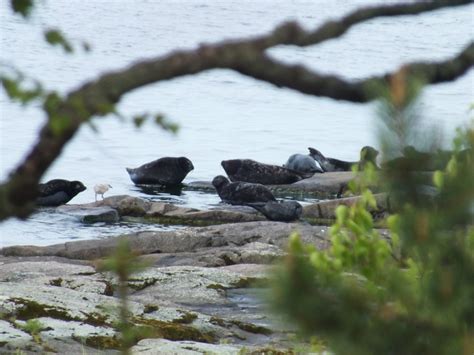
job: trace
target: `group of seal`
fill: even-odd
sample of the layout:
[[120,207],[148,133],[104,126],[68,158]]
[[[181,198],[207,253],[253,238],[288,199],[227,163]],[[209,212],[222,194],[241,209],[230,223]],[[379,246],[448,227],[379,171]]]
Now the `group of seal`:
[[252,207],[263,214],[268,220],[283,221],[287,222],[299,219],[302,213],[302,207],[297,201],[277,201],[271,191],[265,186],[261,184],[239,181],[230,182],[226,177],[219,175],[213,179],[212,183],[222,201],[234,205],[244,205]]
[[[194,169],[192,162],[188,158],[182,157],[164,157],[148,163],[134,169],[126,168],[132,181],[136,184],[154,184],[168,186],[179,185],[190,171]],[[70,181],[62,179],[55,179],[38,185],[38,190],[39,196],[36,200],[37,206],[58,206],[68,202],[79,193],[86,189],[82,182],[78,181]],[[111,186],[107,184],[98,184],[94,187],[96,202],[97,200],[97,195],[101,195],[103,199],[104,193],[108,191]]]
[[[364,147],[361,151],[361,158],[359,162],[347,162],[332,158],[327,158],[314,148],[309,148],[309,155],[293,154],[283,166],[265,164],[249,159],[239,159],[225,160],[220,163],[230,179],[220,175],[215,177],[212,182],[219,196],[223,202],[237,205],[248,205],[259,211],[271,220],[291,221],[299,218],[302,212],[302,206],[297,201],[277,201],[270,190],[265,185],[271,185],[290,184],[310,177],[317,173],[322,173],[330,171],[345,171],[350,170],[352,165],[361,164],[366,161],[374,161],[378,153],[374,148]],[[134,184],[139,185],[158,185],[167,187],[180,185],[188,173],[194,169],[193,163],[187,157],[164,157],[134,168],[125,168]],[[39,185],[39,196],[36,203],[41,206],[55,206],[66,203],[86,188],[81,182],[56,179]],[[94,189],[96,195],[102,195],[112,186],[105,184],[99,184]]]

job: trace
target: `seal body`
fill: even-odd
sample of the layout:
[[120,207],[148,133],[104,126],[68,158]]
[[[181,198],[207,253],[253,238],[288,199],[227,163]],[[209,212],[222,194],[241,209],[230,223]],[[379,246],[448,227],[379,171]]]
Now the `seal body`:
[[300,173],[325,173],[321,168],[311,156],[302,154],[292,154],[283,166],[284,167],[293,170]]
[[137,168],[132,169],[127,167],[126,169],[132,181],[136,184],[176,185],[180,184],[184,179],[188,173],[194,169],[192,162],[187,157],[164,157],[145,164]]
[[269,201],[265,203],[248,203],[247,205],[252,207],[263,214],[267,219],[274,221],[280,221],[287,222],[294,221],[299,219],[302,213],[303,209],[301,205],[296,201],[288,201],[283,200],[279,201]]
[[70,181],[62,179],[55,179],[47,182],[43,184],[39,184],[38,187],[39,196],[36,201],[37,206],[58,206],[64,204],[68,202],[78,194],[86,189],[82,182],[78,181]]
[[231,181],[237,181],[267,185],[290,184],[306,178],[311,177],[314,173],[301,173],[279,166],[260,163],[250,159],[234,159],[232,160],[226,160],[221,162],[221,164]]
[[244,205],[250,203],[276,201],[276,199],[268,188],[260,184],[241,182],[230,182],[226,177],[219,175],[213,179],[212,183],[222,201],[234,205]]

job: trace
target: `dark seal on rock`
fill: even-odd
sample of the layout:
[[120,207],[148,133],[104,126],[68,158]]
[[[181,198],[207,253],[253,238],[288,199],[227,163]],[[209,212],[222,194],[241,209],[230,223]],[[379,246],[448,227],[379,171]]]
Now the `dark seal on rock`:
[[181,183],[188,173],[194,169],[194,167],[191,161],[185,157],[164,157],[148,163],[134,169],[126,168],[126,169],[129,174],[132,181],[136,184],[145,184],[168,185],[177,185]]
[[325,172],[346,171],[351,171],[354,165],[358,165],[360,169],[364,168],[367,163],[370,162],[376,167],[376,158],[379,152],[375,148],[368,146],[364,146],[360,152],[360,160],[351,162],[349,161],[345,161],[333,158],[328,158],[323,155],[319,150],[309,147],[308,149],[312,158],[319,163],[319,164]]
[[280,221],[287,222],[294,221],[300,218],[303,210],[302,206],[296,201],[286,201],[282,200],[280,201],[271,201],[264,203],[248,203],[247,205],[252,207],[263,214],[267,219],[274,221]]
[[325,173],[316,163],[315,159],[308,155],[300,154],[294,154],[289,157],[286,163],[282,166],[300,173]]
[[232,182],[239,181],[267,185],[290,184],[312,176],[312,173],[303,174],[290,169],[275,165],[264,164],[250,159],[236,159],[232,160],[227,160],[220,162]]
[[64,204],[68,202],[78,194],[86,189],[82,182],[78,181],[71,181],[60,179],[56,179],[48,181],[47,183],[38,185],[39,196],[36,201],[37,206],[58,206]]
[[226,177],[219,175],[213,179],[212,183],[222,201],[234,205],[244,205],[250,203],[261,202],[276,201],[276,199],[268,188],[260,184],[241,182],[230,182]]

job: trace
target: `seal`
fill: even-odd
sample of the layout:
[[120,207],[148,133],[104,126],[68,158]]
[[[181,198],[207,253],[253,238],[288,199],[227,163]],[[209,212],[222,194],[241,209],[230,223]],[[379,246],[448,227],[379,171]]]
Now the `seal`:
[[241,182],[230,182],[226,177],[219,175],[213,179],[212,183],[222,201],[234,205],[244,205],[250,203],[276,201],[276,199],[268,188],[260,184]]
[[39,206],[58,206],[64,204],[68,202],[78,194],[86,189],[82,182],[78,181],[70,181],[62,179],[54,179],[44,183],[38,184],[38,188],[39,196],[36,200],[36,204]]
[[248,203],[247,205],[255,209],[261,213],[268,219],[274,221],[291,222],[299,219],[302,213],[303,209],[301,205],[296,201],[291,201],[282,200],[278,201],[269,201],[265,203]]
[[232,160],[225,160],[221,162],[221,164],[231,181],[239,181],[267,185],[290,184],[312,176],[314,173],[300,173],[287,168],[275,165],[265,164],[249,159],[234,159]]
[[310,147],[308,148],[309,154],[322,168],[326,172],[347,171],[351,171],[354,165],[358,165],[360,169],[364,168],[368,162],[372,163],[376,168],[376,158],[379,152],[375,148],[368,146],[364,146],[360,152],[360,161],[345,161],[333,158],[328,158],[323,155],[320,151],[314,148]]
[[289,157],[287,161],[283,166],[284,167],[295,171],[301,173],[324,173],[324,171],[316,162],[311,156],[302,154],[294,154]]
[[164,157],[145,164],[137,168],[125,168],[134,184],[145,184],[168,185],[177,185],[181,183],[188,173],[194,169],[192,162],[187,157]]

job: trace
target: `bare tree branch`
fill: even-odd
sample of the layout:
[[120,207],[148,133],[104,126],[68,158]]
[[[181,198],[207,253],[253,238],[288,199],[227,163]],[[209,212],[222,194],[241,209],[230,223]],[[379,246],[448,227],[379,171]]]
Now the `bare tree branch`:
[[[213,45],[204,45],[195,50],[175,52],[163,57],[138,63],[126,69],[104,75],[69,94],[56,108],[45,108],[49,116],[49,121],[41,130],[38,142],[25,159],[11,175],[6,183],[0,185],[0,220],[13,216],[25,218],[33,211],[37,184],[44,173],[51,164],[60,154],[64,146],[74,135],[82,123],[94,116],[108,113],[124,94],[149,84],[217,68],[227,68],[248,76],[271,83],[277,86],[291,88],[307,94],[355,102],[366,102],[377,98],[365,89],[370,84],[384,82],[391,74],[380,77],[374,77],[351,83],[335,76],[317,74],[302,66],[294,65],[286,65],[270,58],[265,53],[266,49],[279,45],[310,46],[341,36],[354,25],[379,17],[388,16],[413,15],[445,7],[451,7],[472,3],[472,0],[446,0],[364,8],[357,10],[338,21],[329,21],[313,31],[305,31],[296,23],[287,23],[277,28],[270,34],[253,39],[218,43]],[[474,44],[470,45],[452,60],[435,63],[413,63],[406,66],[410,74],[422,76],[426,83],[436,83],[453,80],[466,72],[474,64]],[[59,133],[54,130],[54,120],[62,119],[67,124]]]

